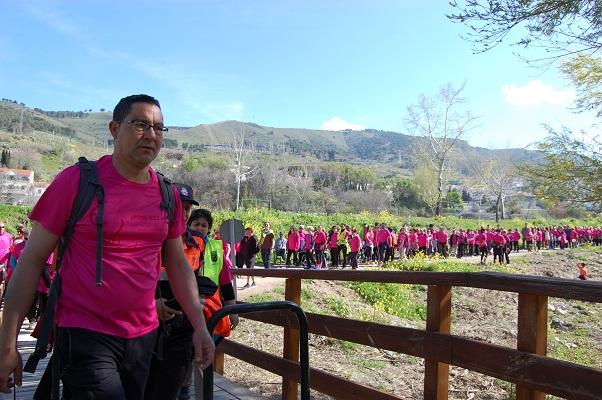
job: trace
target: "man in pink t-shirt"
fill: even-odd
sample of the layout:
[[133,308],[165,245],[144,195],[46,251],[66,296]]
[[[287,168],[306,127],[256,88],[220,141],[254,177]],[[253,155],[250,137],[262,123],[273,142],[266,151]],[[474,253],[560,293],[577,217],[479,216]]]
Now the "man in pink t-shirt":
[[3,296],[3,283],[6,278],[8,271],[7,267],[10,247],[13,242],[13,238],[11,234],[6,231],[4,223],[0,223],[0,300]]
[[[142,400],[158,324],[154,295],[161,261],[161,247],[165,243],[167,258],[167,273],[172,289],[195,331],[193,337],[198,367],[206,368],[212,361],[215,347],[206,327],[194,275],[185,257],[180,236],[185,230],[181,201],[175,192],[174,220],[169,225],[167,212],[160,205],[162,200],[157,173],[149,166],[159,153],[164,132],[163,117],[158,100],[146,95],[134,95],[122,99],[115,108],[109,129],[114,141],[113,155],[99,158],[97,163],[98,177],[105,194],[103,228],[102,285],[96,285],[96,219],[98,204],[95,199],[84,215],[75,225],[74,233],[64,255],[59,272],[62,284],[55,321],[58,327],[54,357],[58,357],[61,365],[63,388],[75,398]],[[42,268],[65,229],[79,185],[79,167],[73,166],[62,171],[44,193],[30,214],[33,226],[28,244],[20,259],[7,295],[0,335],[0,392],[9,392],[9,375],[14,374],[14,383],[21,385],[21,357],[16,348],[18,325],[25,315],[34,296]]]

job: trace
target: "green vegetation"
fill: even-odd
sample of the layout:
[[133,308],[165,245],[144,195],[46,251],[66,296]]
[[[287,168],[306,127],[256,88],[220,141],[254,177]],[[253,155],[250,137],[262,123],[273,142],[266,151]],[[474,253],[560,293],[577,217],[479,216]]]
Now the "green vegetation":
[[355,290],[363,299],[373,306],[376,310],[385,312],[391,315],[415,321],[422,321],[426,320],[426,304],[423,299],[419,299],[417,294],[419,290],[417,285],[408,285],[384,283],[360,282],[353,282],[348,285]]
[[427,257],[422,253],[418,253],[414,258],[388,263],[384,265],[384,269],[391,269],[401,271],[419,271],[442,272],[477,272],[480,270],[476,266],[469,264],[462,260],[451,258],[443,258],[438,256],[434,257]]
[[568,330],[557,330],[550,327],[548,332],[549,356],[554,358],[595,368],[600,368],[602,365],[602,355],[599,351],[596,336],[591,334],[592,327],[596,325],[602,315],[599,307],[590,307],[576,306],[581,309],[579,315],[570,322],[571,326]]
[[6,205],[0,204],[0,222],[5,223],[6,229],[9,233],[14,234],[16,233],[16,226],[19,224],[24,224],[28,222],[27,215],[30,210],[29,207],[22,206],[18,206]]
[[[450,229],[458,228],[475,229],[485,225],[498,226],[493,220],[466,219],[452,216],[425,218],[427,217],[398,216],[385,211],[378,213],[363,212],[351,214],[339,213],[329,214],[284,212],[286,211],[271,211],[267,209],[249,209],[238,212],[230,211],[218,211],[214,213],[214,230],[226,219],[234,218],[241,220],[245,226],[251,226],[258,235],[265,221],[270,222],[275,233],[282,232],[286,235],[291,226],[310,225],[316,228],[321,224],[327,232],[332,225],[337,225],[343,223],[361,229],[363,224],[385,223],[389,226],[397,229],[403,226],[414,227],[423,227],[432,223],[438,226],[444,226]],[[574,218],[558,220],[553,220],[540,218],[527,221],[530,226],[568,225],[573,226],[597,226],[602,225],[602,217],[579,219]],[[5,205],[6,212],[23,221],[27,219],[26,215],[29,209],[25,207]],[[508,229],[521,229],[526,221],[519,219],[511,219],[502,222],[498,225]],[[49,155],[47,162],[56,162],[54,155]],[[454,260],[449,260],[441,265],[441,268]],[[406,263],[404,268],[408,268]]]
[[[332,225],[344,223],[359,229],[365,224],[372,225],[377,222],[382,222],[396,229],[403,226],[416,227],[423,227],[432,223],[438,226],[442,225],[450,229],[456,228],[475,229],[485,225],[498,226],[493,220],[487,220],[467,219],[453,216],[437,217],[430,217],[398,216],[385,211],[378,213],[363,212],[350,214],[340,213],[329,214],[284,212],[286,211],[271,211],[267,209],[249,209],[238,212],[226,211],[216,213],[216,226],[226,219],[233,218],[242,220],[245,226],[250,226],[254,228],[255,232],[259,232],[265,221],[270,222],[275,233],[282,232],[286,234],[292,225],[310,225],[315,228],[321,224],[327,231]],[[577,226],[602,225],[602,217],[583,219],[576,219],[572,218],[559,220],[553,220],[541,218],[533,219],[528,221],[529,226],[570,225]],[[509,229],[521,229],[526,222],[521,219],[511,219],[500,222],[499,226]]]

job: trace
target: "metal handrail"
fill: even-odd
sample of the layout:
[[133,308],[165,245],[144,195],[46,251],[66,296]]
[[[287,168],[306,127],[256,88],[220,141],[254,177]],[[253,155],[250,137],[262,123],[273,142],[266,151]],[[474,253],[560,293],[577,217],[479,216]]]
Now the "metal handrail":
[[[217,311],[207,322],[207,329],[212,336],[217,323],[225,316],[232,314],[241,314],[253,312],[260,312],[278,310],[288,310],[293,312],[297,317],[299,324],[299,328],[300,338],[299,342],[300,348],[300,370],[301,400],[310,400],[309,371],[309,356],[308,333],[308,323],[306,315],[299,305],[289,301],[274,301],[270,302],[244,303],[226,306]],[[213,400],[213,366],[211,363],[203,372],[203,400]]]

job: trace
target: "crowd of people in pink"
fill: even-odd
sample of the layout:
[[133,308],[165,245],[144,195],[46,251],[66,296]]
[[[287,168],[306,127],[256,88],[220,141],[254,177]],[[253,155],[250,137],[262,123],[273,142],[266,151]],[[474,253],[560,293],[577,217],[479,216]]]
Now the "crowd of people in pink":
[[508,229],[485,226],[478,229],[448,229],[444,226],[412,227],[392,228],[383,223],[372,226],[365,224],[359,230],[344,224],[332,226],[327,233],[321,225],[315,229],[311,226],[291,227],[286,238],[282,232],[275,241],[263,241],[263,237],[259,240],[265,267],[266,263],[265,256],[272,245],[276,256],[285,260],[285,265],[303,266],[307,268],[325,268],[329,261],[331,268],[352,266],[355,270],[360,262],[380,265],[389,260],[410,258],[420,253],[429,256],[435,255],[460,258],[474,256],[481,256],[481,263],[485,263],[489,255],[493,255],[493,262],[509,263],[511,252],[525,251],[551,250],[577,247],[587,243],[595,246],[602,244],[602,227],[560,226],[530,227],[526,224],[522,229]]

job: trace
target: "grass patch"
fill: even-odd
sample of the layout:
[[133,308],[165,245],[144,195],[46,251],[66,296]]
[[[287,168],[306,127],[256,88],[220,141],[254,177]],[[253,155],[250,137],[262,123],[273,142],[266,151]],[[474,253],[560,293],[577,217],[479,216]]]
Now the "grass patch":
[[549,334],[551,347],[549,356],[561,360],[575,363],[594,368],[599,368],[602,363],[602,357],[586,328],[578,328],[567,332],[563,331],[558,331],[550,328]]
[[351,313],[351,308],[348,303],[345,299],[330,296],[326,298],[326,306],[336,315],[345,318],[349,318]]
[[444,258],[439,256],[431,257],[427,257],[422,252],[410,259],[392,262],[385,264],[383,268],[401,271],[417,271],[440,272],[477,272],[480,270],[475,266],[467,263],[458,259],[452,258]]
[[426,320],[426,305],[422,299],[416,299],[419,290],[415,289],[415,285],[363,282],[352,282],[348,285],[357,292],[362,298],[373,306],[378,311],[382,311],[398,317],[416,321],[422,321]]

